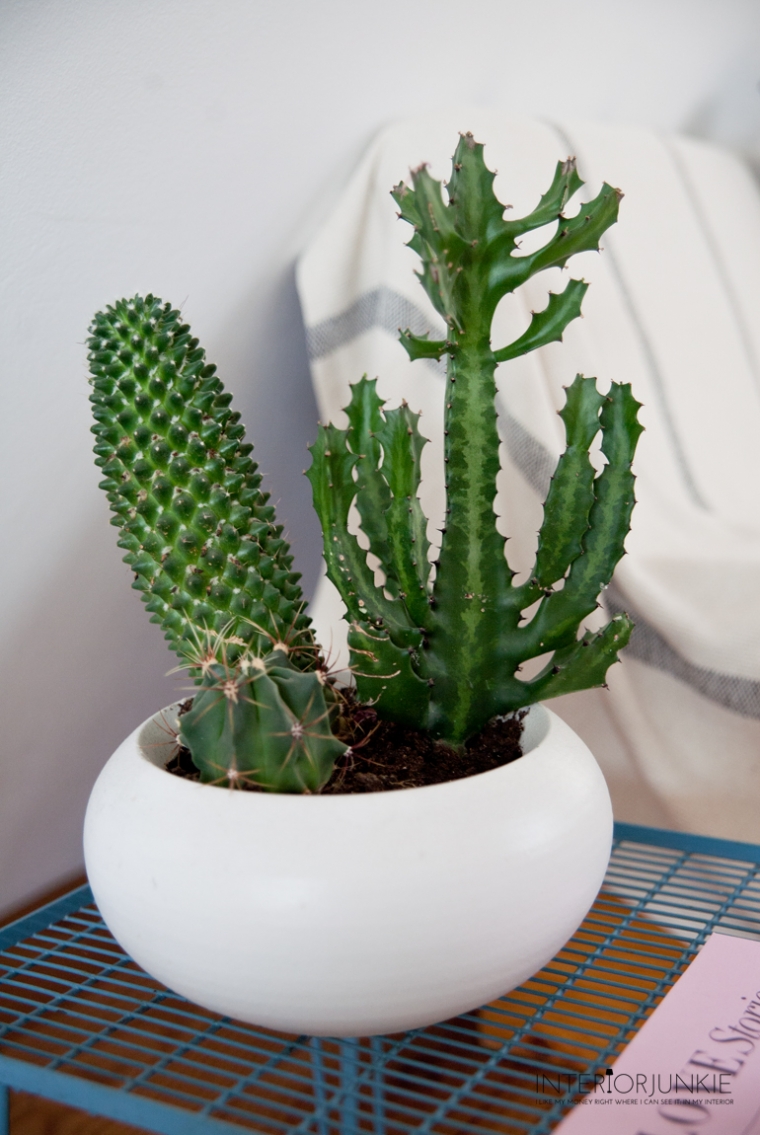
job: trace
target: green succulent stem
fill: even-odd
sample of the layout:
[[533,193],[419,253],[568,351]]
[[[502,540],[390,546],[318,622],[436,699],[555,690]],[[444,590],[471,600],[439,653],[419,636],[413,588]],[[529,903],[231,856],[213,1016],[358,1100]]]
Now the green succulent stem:
[[[493,190],[494,175],[485,165],[482,146],[464,134],[456,150],[446,196],[424,166],[392,191],[402,218],[414,228],[409,245],[421,258],[420,282],[448,327],[445,341],[401,332],[401,342],[412,360],[446,358],[444,464],[446,507],[440,552],[433,579],[418,492],[422,444],[415,415],[405,406],[387,410],[367,376],[352,388],[348,430],[321,427],[308,474],[324,533],[326,567],[346,606],[351,626],[348,639],[358,693],[382,715],[428,731],[457,747],[493,717],[572,690],[601,684],[631,632],[629,617],[620,615],[595,635],[582,629],[623,552],[634,500],[631,464],[641,427],[630,387],[613,384],[607,397],[599,393],[594,379],[576,376],[562,414],[568,440],[546,501],[535,566],[526,582],[515,586],[494,508],[499,463],[495,373],[497,365],[561,339],[565,329],[579,314],[588,284],[574,279],[532,316],[528,328],[511,343],[495,348],[491,338],[492,319],[501,299],[543,268],[562,267],[573,254],[597,248],[600,236],[616,220],[621,193],[607,185],[571,218],[563,212],[581,184],[573,158],[558,164],[550,187],[529,215],[509,221]],[[347,527],[348,510],[355,499],[372,553],[378,557],[387,583],[377,589],[363,549]],[[518,252],[521,235],[547,226],[547,241],[530,255]],[[550,655],[544,668],[530,681],[519,677],[524,661]],[[601,431],[605,468],[597,475],[589,457],[590,446]],[[402,446],[402,415],[412,446]]]
[[444,463],[447,506],[432,606],[432,626],[427,643],[428,666],[435,683],[431,690],[430,727],[448,740],[465,739],[497,710],[489,711],[494,670],[499,664],[499,644],[506,620],[518,618],[512,604],[511,573],[504,555],[504,540],[495,526],[494,501],[496,478],[499,471],[497,417],[495,407],[495,360],[488,336],[478,327],[474,333],[458,333],[456,347],[448,361],[446,386]]

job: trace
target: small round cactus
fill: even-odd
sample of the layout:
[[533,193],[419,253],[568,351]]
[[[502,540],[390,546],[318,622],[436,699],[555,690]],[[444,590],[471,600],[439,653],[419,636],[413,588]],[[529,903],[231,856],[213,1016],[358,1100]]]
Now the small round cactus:
[[203,782],[238,788],[257,788],[291,793],[316,792],[329,780],[335,761],[347,748],[333,736],[330,725],[331,710],[326,695],[333,694],[321,670],[306,672],[296,670],[290,663],[287,644],[275,642],[270,653],[262,657],[245,651],[230,664],[227,643],[222,636],[209,637],[208,645],[191,660],[202,675],[201,687],[195,695],[191,709],[180,718],[179,740],[190,752]]

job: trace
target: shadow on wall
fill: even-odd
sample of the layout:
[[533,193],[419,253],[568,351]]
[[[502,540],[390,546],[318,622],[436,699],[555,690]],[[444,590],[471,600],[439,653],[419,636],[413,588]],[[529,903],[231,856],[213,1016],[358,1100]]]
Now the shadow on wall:
[[[182,696],[188,682],[184,675],[165,676],[177,663],[131,587],[132,574],[122,562],[104,496],[94,496],[89,520],[72,540],[33,606],[17,612],[16,630],[0,645],[0,684],[5,741],[0,756],[0,914],[82,870],[81,833],[85,807],[92,784],[112,750],[150,713]],[[292,270],[273,292],[268,308],[267,333],[258,339],[258,358],[252,357],[253,339],[235,344],[245,365],[236,400],[282,522],[289,531],[306,594],[312,590],[319,570],[321,537],[311,506],[310,486],[302,474],[306,445],[316,437],[316,406],[312,392],[302,320]],[[250,308],[223,332],[244,333]]]

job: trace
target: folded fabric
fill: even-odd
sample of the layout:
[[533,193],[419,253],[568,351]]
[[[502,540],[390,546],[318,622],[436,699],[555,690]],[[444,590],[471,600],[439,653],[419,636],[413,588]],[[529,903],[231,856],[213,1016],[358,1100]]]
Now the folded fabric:
[[[605,180],[625,191],[618,224],[602,239],[603,252],[577,255],[566,270],[545,271],[503,302],[496,315],[494,342],[509,341],[527,326],[530,310],[545,308],[548,290],[561,291],[569,275],[590,281],[582,318],[569,325],[562,342],[499,366],[498,408],[503,445],[496,508],[512,568],[525,571],[532,561],[546,488],[565,438],[557,411],[576,372],[632,384],[646,429],[636,458],[637,502],[625,557],[604,597],[606,613],[627,609],[637,624],[623,661],[609,673],[609,689],[584,692],[551,703],[590,744],[608,778],[618,818],[739,839],[760,840],[760,215],[760,195],[748,171],[731,155],[692,140],[623,127],[541,122],[480,110],[458,114],[446,112],[392,126],[377,137],[299,263],[298,280],[321,419],[343,425],[350,384],[366,372],[379,378],[377,391],[393,406],[404,398],[423,413],[420,430],[431,439],[424,452],[421,496],[435,542],[443,516],[442,363],[409,360],[397,339],[399,327],[440,338],[442,323],[414,276],[417,261],[388,190],[424,160],[435,177],[447,177],[458,131],[471,130],[486,146],[486,161],[498,171],[495,190],[520,216],[532,208],[550,182],[556,161],[575,154],[588,201]],[[323,577],[312,607],[318,635],[337,665],[345,664],[345,632],[338,595]]]

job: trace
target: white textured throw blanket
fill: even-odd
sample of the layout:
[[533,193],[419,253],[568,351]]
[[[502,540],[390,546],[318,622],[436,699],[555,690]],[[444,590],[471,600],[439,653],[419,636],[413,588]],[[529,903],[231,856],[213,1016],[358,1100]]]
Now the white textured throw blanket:
[[[645,426],[636,461],[638,503],[625,557],[604,597],[608,613],[626,609],[637,622],[623,661],[609,672],[609,688],[572,695],[550,703],[586,739],[606,772],[617,818],[760,842],[760,195],[749,173],[731,156],[689,139],[660,137],[646,130],[534,122],[491,111],[441,114],[390,127],[377,138],[299,264],[299,285],[321,418],[343,426],[349,386],[365,373],[379,376],[378,392],[393,406],[403,398],[422,412],[421,431],[432,440],[424,452],[422,497],[434,541],[443,513],[442,435],[443,363],[409,360],[396,338],[399,327],[440,338],[443,326],[414,275],[418,258],[404,245],[411,232],[398,218],[388,190],[424,160],[435,177],[447,178],[459,130],[471,130],[486,146],[486,161],[499,172],[494,189],[519,217],[532,209],[549,184],[557,161],[576,154],[587,200],[607,181],[625,191],[618,224],[602,238],[603,252],[577,255],[565,271],[543,272],[502,303],[495,322],[495,344],[510,341],[527,326],[530,310],[545,308],[548,290],[561,291],[569,276],[590,281],[582,319],[571,323],[562,342],[502,365],[498,370],[502,465],[496,506],[513,568],[529,568],[548,482],[564,441],[558,410],[576,372],[632,384]],[[345,659],[342,604],[325,578],[312,605],[318,636]]]

